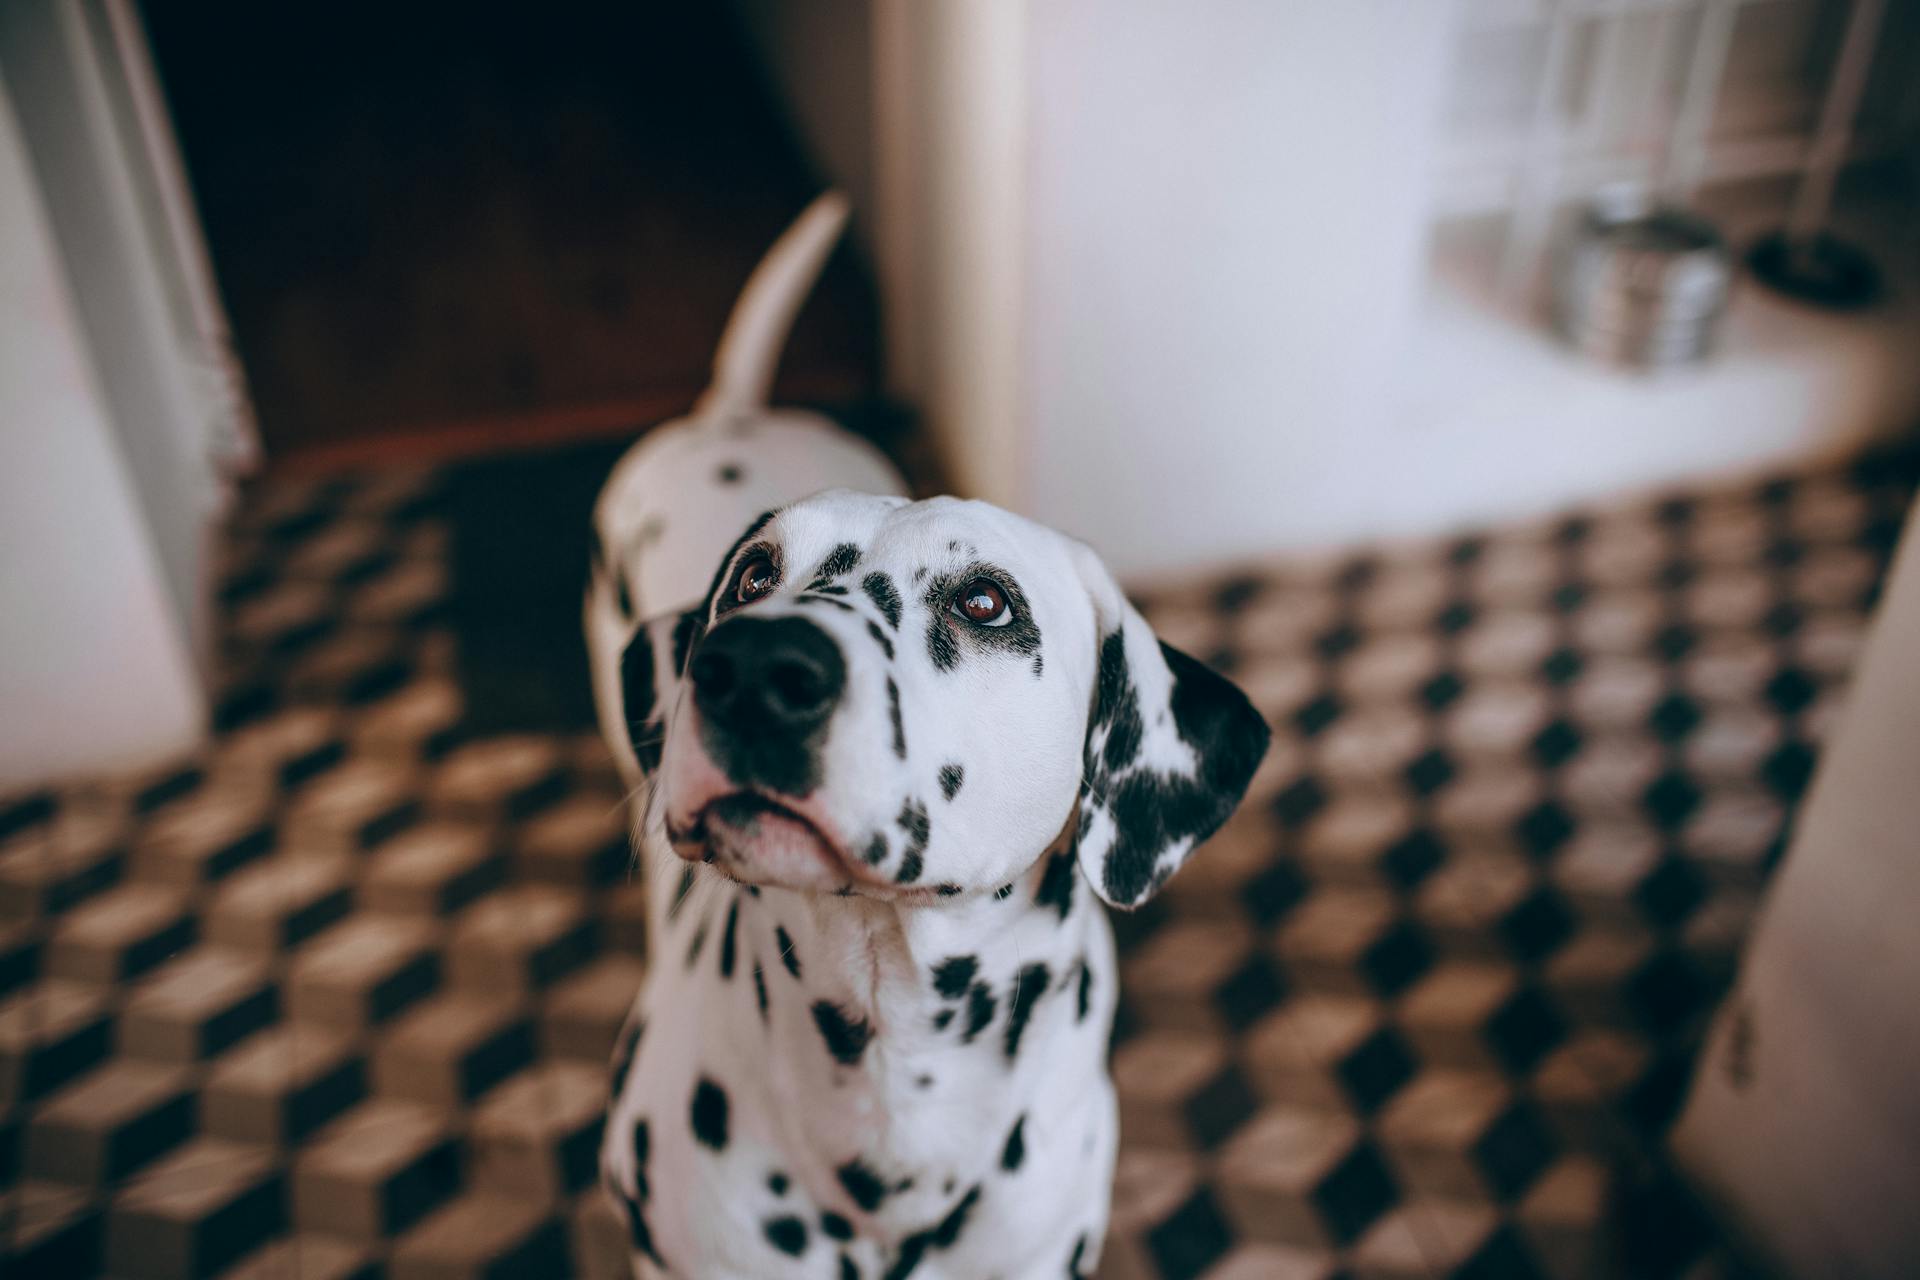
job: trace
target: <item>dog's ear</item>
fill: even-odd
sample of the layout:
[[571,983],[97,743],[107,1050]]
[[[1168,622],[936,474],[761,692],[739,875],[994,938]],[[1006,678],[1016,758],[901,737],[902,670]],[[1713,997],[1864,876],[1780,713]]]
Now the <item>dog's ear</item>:
[[1086,547],[1075,545],[1076,564],[1093,602],[1097,668],[1083,751],[1084,771],[1079,805],[1078,860],[1098,895],[1117,907],[1134,907],[1152,895],[1236,809],[1269,744],[1269,728],[1239,688],[1195,659],[1159,641],[1098,558]]
[[650,774],[658,769],[663,747],[665,715],[674,702],[690,650],[704,616],[704,607],[662,615],[640,622],[622,652],[620,672],[622,704],[625,732],[643,772]]

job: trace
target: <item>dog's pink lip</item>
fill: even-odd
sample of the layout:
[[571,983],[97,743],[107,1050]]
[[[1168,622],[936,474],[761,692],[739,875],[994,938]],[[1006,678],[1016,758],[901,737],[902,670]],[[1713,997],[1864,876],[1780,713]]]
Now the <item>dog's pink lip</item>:
[[[670,835],[676,854],[690,861],[713,861],[713,855],[706,838],[705,827],[714,807],[729,801],[749,800],[777,816],[800,825],[812,834],[821,863],[840,881],[868,888],[891,888],[885,882],[874,879],[871,871],[849,856],[841,843],[830,834],[819,821],[786,798],[754,789],[736,789],[712,797],[705,802],[682,831]],[[731,875],[731,869],[721,868],[724,873]]]

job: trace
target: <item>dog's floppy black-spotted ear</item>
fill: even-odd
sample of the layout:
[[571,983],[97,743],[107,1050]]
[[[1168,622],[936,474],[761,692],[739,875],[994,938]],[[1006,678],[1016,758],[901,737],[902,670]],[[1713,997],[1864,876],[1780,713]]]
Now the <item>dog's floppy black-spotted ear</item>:
[[643,773],[656,772],[662,755],[665,714],[672,707],[689,651],[704,615],[701,607],[683,612],[661,615],[639,623],[622,652],[620,674],[624,729]]
[[1091,550],[1079,546],[1075,555],[1092,601],[1096,624],[1097,670],[1084,746],[1084,773],[1079,806],[1078,859],[1085,876],[1104,900],[1119,907],[1134,907],[1150,897],[1231,814],[1240,801],[1269,744],[1269,729],[1239,687],[1191,657],[1160,642]]

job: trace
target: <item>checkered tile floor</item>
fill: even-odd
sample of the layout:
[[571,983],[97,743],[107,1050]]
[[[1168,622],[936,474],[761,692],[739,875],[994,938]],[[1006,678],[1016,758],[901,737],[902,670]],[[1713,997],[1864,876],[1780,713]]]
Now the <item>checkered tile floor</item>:
[[[1275,746],[1242,813],[1150,908],[1121,920],[1125,993],[1113,1064],[1123,1101],[1124,1143],[1106,1278],[1248,1280],[1253,1277],[1695,1275],[1724,1266],[1715,1230],[1658,1158],[1704,1019],[1721,989],[1839,699],[1916,475],[1913,456],[1898,456],[1467,537],[1273,565],[1148,600],[1165,637],[1235,673],[1277,727]],[[621,1236],[591,1185],[605,1051],[639,977],[640,909],[626,875],[616,779],[592,734],[477,737],[468,731],[448,610],[448,532],[432,474],[260,485],[226,540],[220,731],[204,752],[161,769],[0,801],[0,1255],[10,1276],[322,1278],[604,1274]]]

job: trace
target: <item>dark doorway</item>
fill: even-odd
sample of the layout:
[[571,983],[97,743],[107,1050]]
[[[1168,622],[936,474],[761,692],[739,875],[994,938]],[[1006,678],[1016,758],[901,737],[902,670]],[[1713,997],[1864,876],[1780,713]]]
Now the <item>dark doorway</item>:
[[[264,5],[226,0],[146,0],[144,12],[271,457],[334,461],[440,456],[632,432],[685,408],[704,384],[714,346],[735,293],[763,250],[819,187],[723,4]],[[841,250],[795,329],[780,385],[783,399],[842,403],[868,396],[878,381],[877,330],[872,282],[850,250]]]

